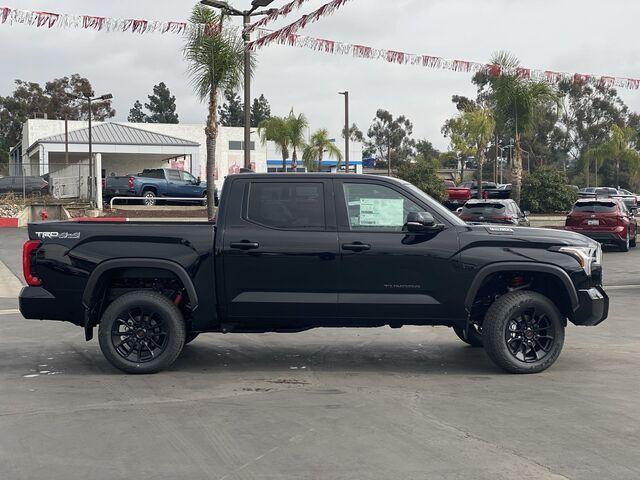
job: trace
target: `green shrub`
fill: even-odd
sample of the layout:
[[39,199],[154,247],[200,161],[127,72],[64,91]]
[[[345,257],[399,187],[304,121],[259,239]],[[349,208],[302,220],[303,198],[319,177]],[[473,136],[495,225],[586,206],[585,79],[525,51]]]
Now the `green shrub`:
[[415,163],[404,162],[398,168],[397,173],[398,177],[412,184],[439,202],[446,200],[446,189],[442,180],[437,174],[437,171],[432,161],[425,160],[418,156]]
[[563,172],[553,167],[542,167],[530,174],[526,174],[523,178],[521,206],[522,210],[527,210],[537,213],[550,213],[569,211],[578,197],[578,193],[568,185],[567,178]]

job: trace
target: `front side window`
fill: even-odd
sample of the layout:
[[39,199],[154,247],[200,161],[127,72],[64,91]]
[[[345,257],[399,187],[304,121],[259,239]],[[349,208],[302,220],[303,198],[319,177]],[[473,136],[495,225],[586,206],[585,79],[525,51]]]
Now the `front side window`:
[[294,230],[325,230],[325,215],[324,188],[323,183],[309,183],[287,182],[276,183],[256,182],[250,185],[247,213],[247,220],[271,228]]
[[181,181],[180,173],[177,171],[172,170],[168,170],[166,171],[167,175],[167,180],[174,182],[177,182]]
[[195,183],[197,182],[195,178],[190,173],[183,171],[181,171],[180,174],[182,181],[186,182]]
[[344,183],[344,192],[347,208],[350,231],[363,231],[402,232],[406,221],[407,215],[412,212],[421,212],[425,210],[401,194],[390,188],[374,184]]

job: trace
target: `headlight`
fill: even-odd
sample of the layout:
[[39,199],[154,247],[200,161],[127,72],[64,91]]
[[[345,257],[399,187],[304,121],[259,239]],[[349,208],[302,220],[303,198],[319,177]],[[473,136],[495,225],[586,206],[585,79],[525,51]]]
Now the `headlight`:
[[584,247],[580,246],[572,246],[562,247],[557,251],[573,256],[580,264],[587,275],[591,275],[593,265],[601,265],[602,261],[602,249],[599,244],[596,246],[588,246]]

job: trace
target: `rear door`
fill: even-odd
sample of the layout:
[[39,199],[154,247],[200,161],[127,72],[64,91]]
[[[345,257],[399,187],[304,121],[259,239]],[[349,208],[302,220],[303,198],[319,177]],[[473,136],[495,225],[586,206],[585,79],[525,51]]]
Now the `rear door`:
[[303,180],[281,178],[253,180],[249,178],[234,181],[227,197],[223,243],[224,287],[225,304],[229,317],[238,322],[250,322],[256,319],[297,319],[301,322],[314,318],[334,317],[337,309],[338,259],[339,252],[331,180],[310,177]]
[[452,271],[454,263],[452,259],[458,250],[458,235],[455,228],[447,225],[443,231],[420,234],[409,234],[403,229],[409,212],[431,212],[439,223],[445,223],[439,214],[401,188],[374,180],[335,180],[339,236],[341,252],[338,313],[342,317],[355,320],[364,319],[381,319],[385,321],[418,320],[442,318],[449,316],[448,299],[455,289],[450,283],[455,276]]
[[176,197],[178,198],[188,196],[185,191],[185,183],[182,178],[179,171],[175,170],[165,170],[165,172],[167,183],[167,189],[166,196],[171,197]]

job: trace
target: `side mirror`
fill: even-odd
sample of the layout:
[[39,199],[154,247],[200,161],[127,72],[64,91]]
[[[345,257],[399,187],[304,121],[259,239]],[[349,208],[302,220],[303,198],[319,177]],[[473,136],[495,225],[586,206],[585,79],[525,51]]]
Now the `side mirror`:
[[197,177],[196,181],[196,185],[198,186],[201,185],[202,181],[201,183],[201,177]]
[[632,208],[631,210],[631,214],[634,216],[638,214],[638,208]]
[[530,211],[525,211],[523,212],[524,216],[524,217],[528,217],[532,214],[531,213]]
[[456,209],[456,214],[460,215],[462,213],[463,209],[463,207],[460,207]]
[[444,230],[444,225],[436,224],[435,220],[432,214],[427,212],[412,212],[408,214],[406,222],[406,228],[409,233],[421,233],[439,231]]

